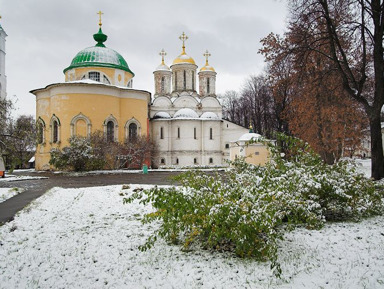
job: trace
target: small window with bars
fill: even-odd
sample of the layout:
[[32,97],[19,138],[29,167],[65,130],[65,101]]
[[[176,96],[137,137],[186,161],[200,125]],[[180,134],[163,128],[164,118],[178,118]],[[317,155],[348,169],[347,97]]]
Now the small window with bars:
[[89,72],[89,79],[94,80],[100,82],[100,73],[98,72]]

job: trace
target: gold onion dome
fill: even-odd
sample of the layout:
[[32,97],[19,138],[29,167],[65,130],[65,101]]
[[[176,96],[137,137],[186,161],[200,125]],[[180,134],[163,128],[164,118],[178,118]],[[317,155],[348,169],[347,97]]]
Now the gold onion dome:
[[185,41],[189,38],[185,35],[184,31],[181,36],[179,38],[183,43],[182,49],[183,49],[182,53],[175,59],[174,58],[173,64],[180,64],[184,63],[193,64],[195,65],[195,63],[194,59],[186,54],[185,49]]
[[202,55],[206,57],[206,61],[205,66],[200,69],[200,71],[210,71],[215,72],[215,69],[211,66],[209,65],[208,61],[208,57],[212,55],[208,52],[208,50],[206,50],[206,52]]

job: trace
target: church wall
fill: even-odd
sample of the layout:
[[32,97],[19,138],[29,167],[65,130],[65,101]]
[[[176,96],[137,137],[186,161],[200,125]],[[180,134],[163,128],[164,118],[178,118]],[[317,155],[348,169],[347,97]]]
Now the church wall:
[[245,142],[241,142],[239,145],[235,143],[231,143],[230,154],[230,158],[233,162],[237,157],[244,157],[246,162],[255,165],[264,165],[268,162],[269,158],[269,154],[268,147],[265,145],[260,143],[256,143],[247,145]]
[[[117,120],[117,125],[115,133],[118,133],[118,141],[124,141],[125,137],[125,131],[124,127],[127,122],[133,119],[139,123],[139,130],[142,135],[146,135],[148,130],[147,120],[148,112],[148,102],[151,95],[147,92],[141,91],[116,89],[115,87],[86,85],[83,84],[73,87],[64,84],[55,87],[51,87],[40,91],[34,92],[37,97],[37,109],[36,116],[44,121],[46,126],[45,133],[45,143],[37,146],[36,159],[36,169],[49,169],[49,151],[53,148],[57,148],[61,149],[68,145],[68,140],[74,130],[81,135],[85,135],[89,132],[87,123],[76,122],[75,127],[71,127],[71,121],[80,114],[88,118],[91,124],[91,132],[98,130],[104,131],[104,121],[111,117]],[[52,143],[52,128],[50,127],[51,119],[54,114],[60,120],[59,139],[58,143]],[[89,91],[85,94],[83,91]]]
[[204,141],[205,139],[204,144],[202,149],[205,151],[221,151],[221,121],[219,120],[205,120],[203,121],[202,122],[202,130]]
[[[154,73],[155,91],[155,95],[169,95],[171,91],[171,71],[155,71]],[[162,79],[164,76],[164,81],[162,86]]]
[[[190,91],[196,91],[196,72],[197,66],[193,64],[176,64],[171,66],[172,72],[173,72],[172,77],[172,88],[173,92]],[[184,89],[184,87],[184,70],[186,74],[186,84]]]
[[0,25],[0,99],[5,99],[6,97],[6,91],[7,91],[6,87],[7,85],[7,81],[5,73],[5,58],[6,54],[5,49],[5,45],[6,39],[5,39],[7,35]]
[[[203,96],[215,95],[216,93],[216,72],[210,71],[203,71],[199,72],[199,92],[200,96],[205,97]],[[209,90],[208,88],[208,84],[207,79],[209,79]]]
[[[80,68],[75,68],[68,70],[65,74],[65,82],[72,81],[81,80],[85,76],[86,79],[88,79],[88,73],[91,71],[99,72],[107,77],[111,85],[115,85],[120,86],[127,87],[129,81],[132,79],[133,75],[130,73],[123,70],[113,68],[103,67],[84,67]],[[99,81],[103,83],[103,78]]]
[[239,139],[242,135],[249,132],[249,130],[243,127],[228,121],[224,120],[223,119],[222,126],[222,146],[221,148],[223,152],[223,162],[230,159],[230,149],[227,147],[231,145],[229,144],[232,142]]
[[[222,165],[221,136],[221,120],[180,119],[155,119],[151,121],[152,137],[158,145],[159,151],[159,156],[158,165],[169,166],[180,166],[178,167],[189,166]],[[161,126],[163,129],[163,138],[161,138]],[[210,130],[212,127],[212,139],[210,139]],[[160,162],[163,158],[163,163]]]

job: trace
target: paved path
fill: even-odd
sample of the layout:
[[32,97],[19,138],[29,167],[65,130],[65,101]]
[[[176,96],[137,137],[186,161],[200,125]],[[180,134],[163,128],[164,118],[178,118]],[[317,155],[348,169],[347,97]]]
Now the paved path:
[[173,183],[170,177],[178,174],[181,172],[149,172],[149,174],[135,173],[110,174],[78,176],[74,177],[66,174],[53,174],[49,172],[40,173],[31,171],[33,172],[27,172],[13,173],[16,175],[25,175],[47,177],[49,179],[41,179],[23,180],[11,182],[0,182],[0,187],[12,187],[25,188],[24,192],[17,195],[0,204],[0,224],[13,220],[16,213],[22,209],[32,201],[45,193],[45,192],[54,187],[73,188],[85,187],[102,186],[122,184],[156,184],[160,185],[171,184]]

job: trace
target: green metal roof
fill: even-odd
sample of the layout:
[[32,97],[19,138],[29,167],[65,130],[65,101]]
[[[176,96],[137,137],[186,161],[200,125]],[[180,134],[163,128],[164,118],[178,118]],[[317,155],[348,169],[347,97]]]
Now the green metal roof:
[[86,48],[80,51],[73,59],[70,66],[64,69],[64,73],[68,70],[73,68],[86,67],[106,67],[124,70],[130,73],[134,76],[134,73],[130,69],[127,63],[123,57],[119,53],[112,49],[105,47],[104,43],[108,36],[102,33],[100,28],[98,33],[93,35],[95,40],[95,41],[99,42],[95,46]]

